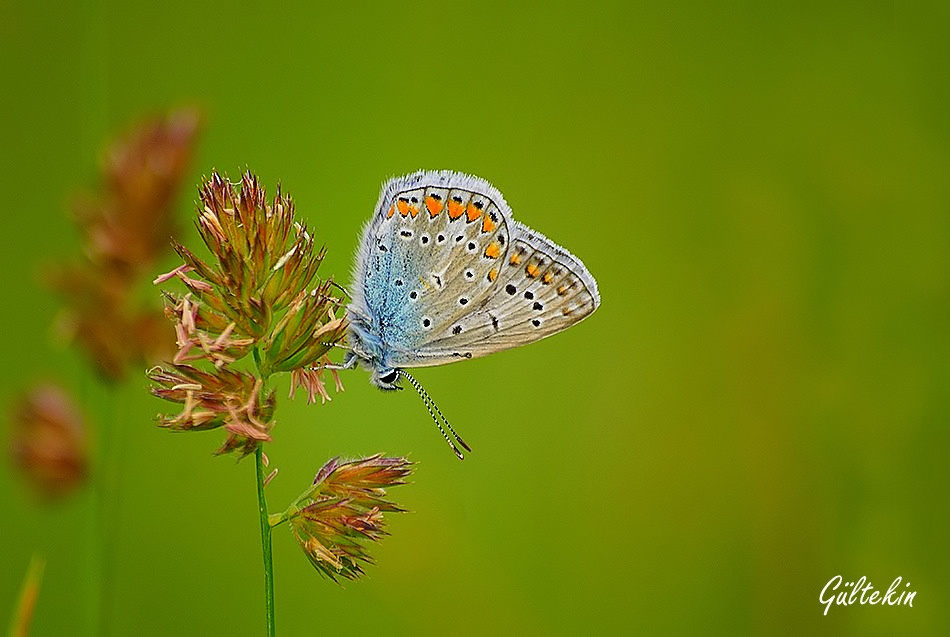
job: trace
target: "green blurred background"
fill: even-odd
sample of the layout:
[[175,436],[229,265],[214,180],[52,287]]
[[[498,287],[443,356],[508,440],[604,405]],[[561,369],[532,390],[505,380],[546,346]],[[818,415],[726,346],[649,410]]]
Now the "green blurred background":
[[[0,3],[2,255],[5,276],[0,401],[4,411],[32,379],[58,377],[80,395],[89,420],[112,419],[121,479],[106,497],[113,513],[102,634],[260,634],[264,627],[253,462],[212,456],[222,434],[170,435],[152,423],[163,404],[147,395],[145,378],[133,378],[112,395],[97,383],[82,357],[50,337],[59,302],[38,285],[43,264],[77,253],[78,236],[64,213],[72,192],[95,185],[103,143],[144,116],[187,103],[202,107],[205,127],[187,184],[217,168],[235,177],[248,166],[273,190],[279,181],[330,252],[322,270],[348,282],[353,249],[385,178],[424,167],[459,169],[489,178],[502,190],[518,217],[581,256],[599,282],[604,305],[583,324],[536,345],[416,375],[476,451],[461,464],[446,447],[414,394],[382,395],[359,370],[344,374],[345,392],[323,407],[282,400],[270,458],[281,469],[267,496],[275,512],[298,494],[328,457],[383,452],[409,455],[419,463],[413,484],[391,491],[412,513],[395,517],[366,579],[341,588],[315,574],[284,526],[274,533],[278,632],[287,636],[375,630],[398,635],[563,634],[950,634],[948,522],[950,338],[950,83],[949,4],[936,2],[772,3],[478,3],[217,4],[91,1],[50,4],[16,1]],[[35,635],[96,634],[91,574],[97,570],[88,488],[58,506],[39,505],[5,461],[0,472],[0,607],[7,618],[33,552],[48,560],[33,627]],[[825,618],[818,591],[833,575],[866,576],[880,589],[900,575],[918,592],[913,607],[835,606]],[[189,184],[180,201],[181,218],[190,219],[196,190]]]

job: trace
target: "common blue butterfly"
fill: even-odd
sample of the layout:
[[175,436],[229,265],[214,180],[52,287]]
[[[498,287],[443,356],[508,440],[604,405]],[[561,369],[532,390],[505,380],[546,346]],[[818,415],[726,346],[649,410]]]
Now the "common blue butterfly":
[[[570,327],[592,313],[601,304],[596,281],[579,259],[537,232],[514,220],[510,208],[499,191],[484,179],[454,171],[421,171],[389,180],[383,187],[374,215],[365,226],[356,258],[348,315],[350,348],[343,366],[351,367],[357,363],[371,370],[371,382],[383,390],[399,389],[397,379],[404,376],[417,390],[438,425],[433,409],[448,423],[423,389],[403,368],[432,366],[473,358],[530,343]],[[457,455],[462,455],[442,431]],[[469,447],[452,431],[463,447]]]

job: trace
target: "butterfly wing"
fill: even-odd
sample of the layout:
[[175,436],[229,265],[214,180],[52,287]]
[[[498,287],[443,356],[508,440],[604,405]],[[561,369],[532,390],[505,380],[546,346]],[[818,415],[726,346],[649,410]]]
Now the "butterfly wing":
[[436,365],[479,356],[529,343],[569,327],[593,312],[600,303],[596,283],[581,261],[540,234],[513,220],[511,211],[500,192],[485,180],[453,171],[428,171],[397,178],[385,185],[375,214],[364,231],[357,261],[353,299],[349,310],[356,347],[365,350],[360,355],[384,367],[415,367]]
[[499,274],[489,292],[469,314],[454,318],[452,325],[436,338],[421,345],[417,353],[420,358],[434,358],[442,363],[446,359],[473,358],[536,341],[566,329],[589,315],[599,306],[600,300],[595,280],[580,260],[542,235],[514,221],[510,247],[500,260],[498,267]]
[[372,353],[367,357],[386,367],[421,367],[481,356],[535,341],[568,328],[593,312],[601,302],[596,283],[581,260],[540,234],[514,220],[502,194],[484,179],[454,172],[421,172],[391,180],[384,188],[375,214],[364,231],[355,274],[356,282],[350,312],[359,346]]

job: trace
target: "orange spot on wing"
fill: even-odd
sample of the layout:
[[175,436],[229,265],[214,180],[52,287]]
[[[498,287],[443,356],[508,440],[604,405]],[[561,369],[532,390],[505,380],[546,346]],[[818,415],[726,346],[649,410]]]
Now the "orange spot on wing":
[[430,195],[426,197],[425,202],[427,208],[431,217],[433,218],[439,214],[442,211],[443,207],[442,203]]
[[518,253],[513,253],[510,258],[509,263],[514,266],[520,265],[521,261],[521,255]]
[[493,282],[494,281],[495,281],[498,275],[497,269],[494,268],[489,271],[488,276],[488,280]]
[[450,219],[458,219],[464,212],[464,207],[458,202],[454,200],[450,200],[448,203],[448,212]]
[[491,242],[486,248],[484,254],[487,257],[493,259],[497,258],[500,254],[500,245],[496,242]]
[[496,226],[495,220],[492,220],[490,215],[486,214],[483,219],[482,228],[482,232],[491,232]]
[[407,201],[399,199],[396,204],[399,212],[404,218],[409,212],[409,206]]
[[540,270],[537,264],[533,263],[529,263],[525,269],[527,276],[532,278],[536,278],[539,274]]
[[568,291],[568,290],[567,286],[563,285],[562,285],[557,288],[557,294],[561,296],[565,295]]
[[419,207],[417,206],[409,206],[409,214],[410,214],[412,218],[414,218],[418,215],[419,211]]
[[482,211],[475,206],[474,203],[469,203],[467,210],[467,218],[468,222],[472,222],[478,219],[482,215]]
[[545,272],[542,278],[542,282],[545,284],[550,284],[554,278],[553,274],[549,271]]
[[387,218],[391,218],[394,214],[395,210],[395,206],[393,205],[391,205],[388,211]]

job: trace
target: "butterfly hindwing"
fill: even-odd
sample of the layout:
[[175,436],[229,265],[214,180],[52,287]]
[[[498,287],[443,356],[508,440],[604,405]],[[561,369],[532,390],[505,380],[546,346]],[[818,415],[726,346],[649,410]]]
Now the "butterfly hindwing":
[[418,348],[417,356],[442,360],[477,357],[532,342],[563,330],[589,315],[599,305],[599,296],[593,279],[578,259],[543,236],[516,222],[512,222],[513,231],[509,249],[498,266],[498,274],[488,296],[472,311],[456,319],[450,330],[450,335],[425,343]]

